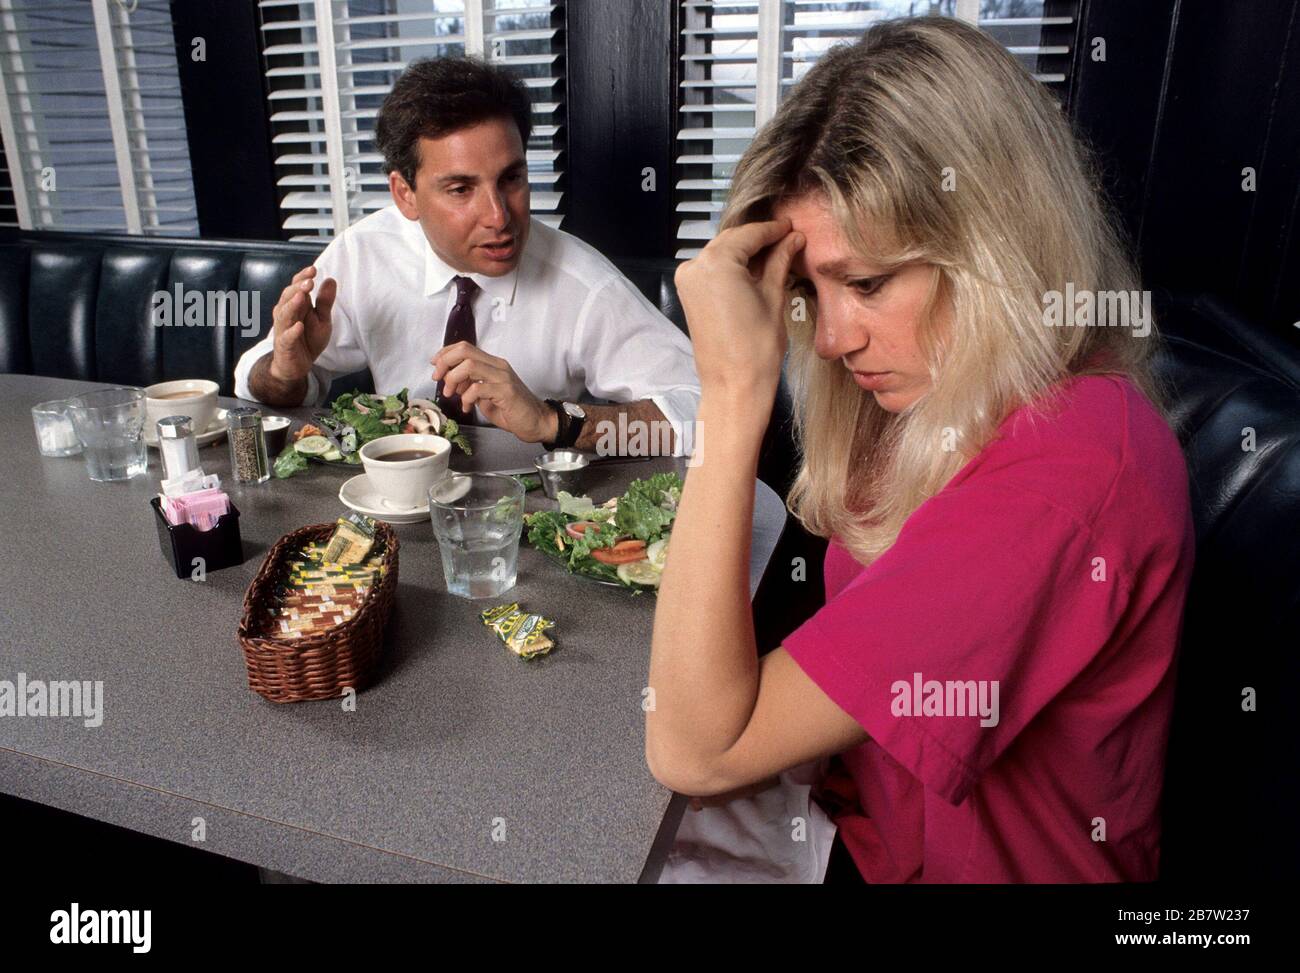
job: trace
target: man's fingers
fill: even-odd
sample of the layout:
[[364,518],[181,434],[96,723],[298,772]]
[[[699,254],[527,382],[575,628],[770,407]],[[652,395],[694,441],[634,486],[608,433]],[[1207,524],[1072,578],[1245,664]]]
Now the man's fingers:
[[497,367],[504,365],[504,361],[488,354],[469,342],[462,341],[445,346],[436,353],[430,361],[435,365],[434,378],[443,377],[451,369],[466,361],[478,361],[488,366]]
[[310,291],[316,271],[315,265],[309,265],[296,273],[282,291],[273,312],[273,322],[279,325],[285,320],[292,321],[298,314],[297,307],[304,294]]
[[459,394],[460,387],[474,378],[474,368],[477,363],[471,359],[466,359],[444,371],[442,378],[444,395],[454,395]]
[[435,378],[436,376],[436,366],[441,365],[445,368],[450,368],[457,364],[463,359],[466,349],[471,347],[468,342],[458,342],[441,347],[429,361],[435,366]]
[[447,371],[443,377],[444,394],[453,395],[471,382],[496,381],[500,380],[500,370],[479,358],[467,358],[459,364]]
[[300,292],[289,297],[277,305],[273,313],[273,321],[277,328],[282,329],[291,324],[301,316],[302,306],[305,296]]
[[[435,380],[442,380],[446,383],[453,380],[451,373],[457,369],[461,368],[471,361],[463,351],[459,350],[454,346],[449,346],[438,353],[433,360],[435,365],[433,376]],[[460,376],[464,378],[464,373]]]
[[298,289],[295,283],[292,282],[285,287],[277,301],[277,308],[288,301],[294,295],[298,293]]
[[497,381],[489,381],[479,380],[470,383],[464,392],[460,393],[461,406],[467,411],[474,405],[482,400],[495,401],[502,396],[504,389],[504,383]]
[[286,306],[300,293],[297,289],[296,285],[291,283],[284,289],[273,310],[273,320],[283,316],[283,312]]
[[279,350],[287,352],[302,338],[304,327],[301,321],[295,320],[280,331],[275,340],[275,345]]
[[316,297],[315,309],[322,322],[329,323],[334,303],[337,296],[338,286],[337,280],[333,278],[326,278],[321,284]]

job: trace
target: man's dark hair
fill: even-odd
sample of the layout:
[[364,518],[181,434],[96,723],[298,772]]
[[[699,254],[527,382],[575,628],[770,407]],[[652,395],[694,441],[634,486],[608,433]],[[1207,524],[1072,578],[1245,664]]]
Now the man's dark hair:
[[475,57],[445,57],[415,60],[402,73],[381,106],[375,125],[375,141],[384,158],[384,173],[396,171],[414,188],[420,160],[419,141],[420,137],[435,138],[496,118],[514,119],[526,150],[532,126],[531,105],[525,86],[510,72]]

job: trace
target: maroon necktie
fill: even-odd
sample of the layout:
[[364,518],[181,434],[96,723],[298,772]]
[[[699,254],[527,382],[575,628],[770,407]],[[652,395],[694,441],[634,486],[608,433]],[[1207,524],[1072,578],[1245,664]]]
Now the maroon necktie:
[[[479,286],[471,279],[463,276],[456,276],[454,280],[457,291],[456,302],[449,315],[443,341],[443,347],[462,341],[476,344],[476,330],[472,307],[472,299]],[[443,392],[444,381],[440,379],[437,384],[435,398],[446,417],[459,423],[473,423],[473,409],[466,413],[461,406],[460,395],[445,396]]]

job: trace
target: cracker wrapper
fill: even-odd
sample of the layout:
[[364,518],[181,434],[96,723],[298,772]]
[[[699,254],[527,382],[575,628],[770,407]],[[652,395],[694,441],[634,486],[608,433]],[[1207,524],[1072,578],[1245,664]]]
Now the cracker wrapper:
[[521,610],[517,602],[486,609],[480,615],[483,623],[497,633],[508,649],[523,659],[530,659],[548,653],[555,644],[544,632],[554,627],[554,622],[538,615]]
[[375,545],[375,520],[355,512],[344,518],[340,518],[334,531],[326,544],[322,559],[326,562],[346,565],[359,563],[366,559]]

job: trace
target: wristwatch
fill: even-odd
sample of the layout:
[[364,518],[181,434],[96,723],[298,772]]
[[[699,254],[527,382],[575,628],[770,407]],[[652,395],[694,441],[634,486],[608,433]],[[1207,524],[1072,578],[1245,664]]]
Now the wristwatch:
[[571,447],[576,444],[586,419],[586,414],[580,405],[570,402],[563,402],[553,399],[547,399],[545,403],[555,411],[557,418],[557,433],[554,442],[544,444],[549,449]]

